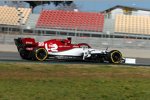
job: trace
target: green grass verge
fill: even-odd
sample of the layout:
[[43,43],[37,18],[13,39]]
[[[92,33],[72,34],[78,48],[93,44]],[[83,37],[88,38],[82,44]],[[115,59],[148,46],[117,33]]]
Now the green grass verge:
[[37,64],[17,63],[0,63],[0,100],[150,100],[150,67],[134,67],[118,65],[92,65],[74,64],[72,65],[66,64],[59,65],[61,64]]

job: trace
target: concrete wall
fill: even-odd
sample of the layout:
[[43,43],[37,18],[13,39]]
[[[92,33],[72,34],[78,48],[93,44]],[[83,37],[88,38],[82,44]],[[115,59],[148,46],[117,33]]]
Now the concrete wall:
[[[123,38],[103,38],[87,37],[72,37],[72,42],[75,43],[87,43],[94,47],[99,48],[113,47],[116,48],[127,48],[142,49],[150,49],[150,40],[135,39]],[[6,35],[0,34],[0,43],[3,44],[14,44],[14,38],[23,37],[30,37],[35,38],[36,41],[40,42],[51,39],[58,38],[64,38],[64,39],[68,37],[66,36],[43,36],[27,35]]]

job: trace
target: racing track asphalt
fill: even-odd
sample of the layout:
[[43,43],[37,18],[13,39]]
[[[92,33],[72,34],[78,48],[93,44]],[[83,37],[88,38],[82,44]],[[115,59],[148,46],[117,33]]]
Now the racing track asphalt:
[[[22,60],[17,52],[0,52],[0,61],[3,62],[3,61],[6,62],[28,62],[30,61]],[[150,58],[136,58],[136,62],[135,67],[136,65],[139,66],[141,65],[146,66],[150,66]],[[92,63],[85,62],[81,62],[77,61],[79,62],[63,62],[61,63],[74,64],[90,64]],[[49,61],[51,62],[47,61],[46,63],[51,63],[49,64],[53,63],[51,64],[60,63],[62,62],[54,61]]]

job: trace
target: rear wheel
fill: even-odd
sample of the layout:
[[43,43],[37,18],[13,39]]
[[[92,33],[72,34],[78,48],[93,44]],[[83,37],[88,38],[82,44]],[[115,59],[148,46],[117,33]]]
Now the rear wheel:
[[111,50],[113,51],[110,51],[108,55],[109,61],[111,63],[116,63],[117,64],[122,62],[122,53],[120,51],[116,50]]
[[28,60],[28,57],[29,53],[25,50],[22,48],[20,48],[19,51],[19,53],[22,59],[24,59]]
[[34,60],[33,53],[33,52],[28,51],[22,48],[20,48],[19,51],[21,58],[27,60]]
[[46,60],[47,56],[48,58],[48,54],[47,51],[43,48],[37,48],[37,50],[36,48],[34,52],[35,56],[35,59],[39,61],[43,61]]

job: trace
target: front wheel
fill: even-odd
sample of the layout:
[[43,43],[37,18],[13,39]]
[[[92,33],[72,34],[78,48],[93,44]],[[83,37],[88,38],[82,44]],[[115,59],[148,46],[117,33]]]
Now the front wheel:
[[116,50],[113,50],[108,53],[109,62],[112,63],[118,64],[122,62],[122,57],[123,59],[122,54],[120,51]]
[[39,61],[43,61],[46,60],[47,56],[48,58],[48,54],[47,51],[43,48],[37,48],[37,50],[36,48],[34,52],[35,56],[35,59]]

